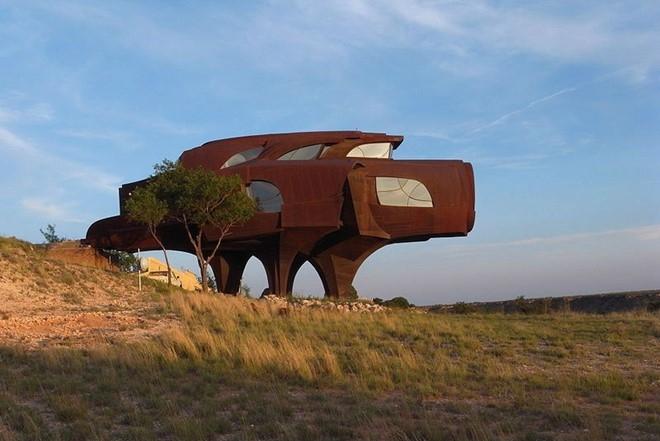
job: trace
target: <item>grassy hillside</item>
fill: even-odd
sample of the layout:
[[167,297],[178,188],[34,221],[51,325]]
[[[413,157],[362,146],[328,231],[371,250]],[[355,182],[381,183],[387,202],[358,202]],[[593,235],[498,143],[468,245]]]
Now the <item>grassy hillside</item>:
[[366,314],[321,310],[296,310],[284,315],[267,302],[188,293],[152,284],[139,294],[132,277],[45,261],[39,249],[15,240],[0,239],[0,440],[148,439],[197,440],[318,439],[417,440],[655,440],[660,436],[660,317],[656,314],[646,313],[599,316],[571,314],[533,315],[428,314],[412,311]]

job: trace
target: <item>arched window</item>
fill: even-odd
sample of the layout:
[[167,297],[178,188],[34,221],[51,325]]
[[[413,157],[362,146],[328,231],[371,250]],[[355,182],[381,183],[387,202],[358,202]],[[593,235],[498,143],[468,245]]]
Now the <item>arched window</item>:
[[324,144],[317,144],[313,145],[307,146],[293,150],[283,155],[278,158],[280,160],[312,160],[317,158],[325,146]]
[[258,211],[268,213],[281,212],[281,209],[283,202],[279,189],[274,185],[269,182],[256,180],[249,183],[247,190],[248,195],[256,202]]
[[378,202],[382,205],[387,206],[410,207],[433,207],[432,198],[426,187],[421,182],[412,179],[392,177],[376,177],[376,187]]
[[223,168],[234,166],[242,163],[256,158],[260,155],[263,150],[263,147],[258,147],[240,152],[233,155],[221,166],[221,170]]
[[372,143],[364,144],[357,146],[350,151],[347,155],[347,157],[365,158],[386,159],[391,159],[392,149],[392,144],[387,142],[381,142],[379,143]]

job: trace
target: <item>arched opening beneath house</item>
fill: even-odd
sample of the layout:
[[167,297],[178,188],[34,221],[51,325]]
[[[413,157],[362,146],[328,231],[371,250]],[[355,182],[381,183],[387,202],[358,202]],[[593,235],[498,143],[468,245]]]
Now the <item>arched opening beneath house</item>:
[[310,262],[306,261],[300,268],[294,277],[292,293],[294,297],[308,297],[321,298],[325,297],[325,289],[320,276],[318,272]]
[[388,299],[398,296],[408,296],[411,289],[414,289],[415,281],[410,279],[406,274],[418,265],[413,251],[410,261],[406,262],[406,266],[397,268],[397,272],[401,275],[402,284],[408,286],[407,290],[393,289],[392,282],[389,278],[383,276],[382,268],[392,268],[391,262],[395,259],[394,254],[402,252],[398,248],[404,244],[398,244],[378,249],[371,252],[357,269],[352,285],[355,288],[358,298],[369,299],[377,298]]
[[[172,274],[172,284],[192,291],[200,289],[199,281],[200,271],[198,263],[195,255],[187,252],[172,250],[167,249],[167,254]],[[141,251],[139,255],[141,261],[140,265],[142,276],[165,283],[167,282],[167,272],[166,261],[162,250],[153,250],[151,251]],[[138,253],[133,253],[133,257],[138,257]]]
[[260,260],[256,257],[252,256],[247,263],[244,270],[241,284],[242,290],[247,292],[250,297],[259,298],[269,285],[266,271],[264,266]]

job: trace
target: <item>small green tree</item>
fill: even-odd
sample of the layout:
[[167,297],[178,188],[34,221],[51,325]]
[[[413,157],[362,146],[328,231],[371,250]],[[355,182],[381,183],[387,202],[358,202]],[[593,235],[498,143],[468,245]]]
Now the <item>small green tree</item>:
[[[207,274],[207,278],[208,288],[212,291],[217,291],[217,286],[215,278],[212,274],[208,273]],[[202,278],[201,276],[197,276],[197,280],[202,286]]]
[[[214,258],[224,238],[229,234],[232,227],[242,224],[251,218],[256,211],[256,203],[246,194],[239,176],[220,176],[209,170],[201,168],[192,169],[183,167],[181,164],[166,160],[155,166],[155,174],[152,181],[157,199],[164,201],[168,209],[168,215],[180,222],[184,227],[188,238],[195,252],[200,269],[203,293],[208,290],[208,263]],[[217,239],[210,249],[204,249],[205,239],[204,232],[212,228]]]
[[165,261],[167,268],[167,275],[168,285],[171,285],[171,269],[166,248],[157,234],[157,228],[164,220],[168,213],[168,207],[166,201],[158,198],[155,191],[157,187],[157,183],[153,181],[143,187],[140,187],[133,190],[131,197],[126,201],[125,208],[130,219],[145,224],[148,228],[151,235],[160,247],[163,252]]
[[359,295],[355,287],[351,284],[347,291],[347,298],[350,300],[355,300],[359,299]]
[[239,291],[241,293],[246,297],[249,298],[251,298],[251,289],[247,284],[247,283],[242,280],[241,279]]
[[42,229],[39,230],[48,244],[64,242],[67,239],[57,235],[55,229],[55,225],[49,223],[46,227],[45,231]]
[[103,250],[109,256],[112,263],[118,267],[120,271],[130,273],[138,271],[140,263],[137,258],[134,254],[122,251],[114,250]]
[[394,308],[409,308],[415,306],[412,304],[404,297],[399,296],[386,301],[383,301],[381,305]]

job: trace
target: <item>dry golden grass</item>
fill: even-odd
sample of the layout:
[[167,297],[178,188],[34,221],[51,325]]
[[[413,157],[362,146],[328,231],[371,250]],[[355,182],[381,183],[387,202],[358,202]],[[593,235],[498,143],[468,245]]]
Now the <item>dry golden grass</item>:
[[382,314],[349,314],[326,310],[301,310],[283,318],[267,304],[226,297],[174,293],[163,300],[167,309],[182,317],[184,326],[163,335],[153,344],[155,353],[167,353],[169,359],[214,360],[231,369],[239,369],[259,377],[294,380],[310,384],[341,384],[368,390],[390,391],[399,388],[431,395],[459,390],[461,395],[472,389],[477,393],[486,385],[497,388],[524,383],[552,385],[554,389],[572,392],[586,392],[634,398],[650,387],[657,378],[658,360],[649,356],[652,349],[657,349],[658,316],[651,314],[624,314],[605,316],[582,316],[570,314],[539,316],[474,315],[469,317],[450,315],[431,315],[399,311]]
[[[132,342],[100,335],[81,348],[62,343],[34,350],[15,343],[0,345],[0,440],[149,439],[204,440],[310,439],[423,440],[654,440],[660,438],[660,317],[656,314],[573,315],[439,315],[402,311],[373,314],[344,313],[330,310],[294,310],[284,317],[266,302],[149,287],[142,297],[149,300],[152,317],[178,317],[178,325]],[[111,282],[115,297],[121,297],[132,281],[120,275],[110,277],[80,268],[62,267],[73,275],[82,295],[89,276]],[[67,286],[50,273],[38,275],[49,285]],[[0,241],[2,254],[11,250]]]

